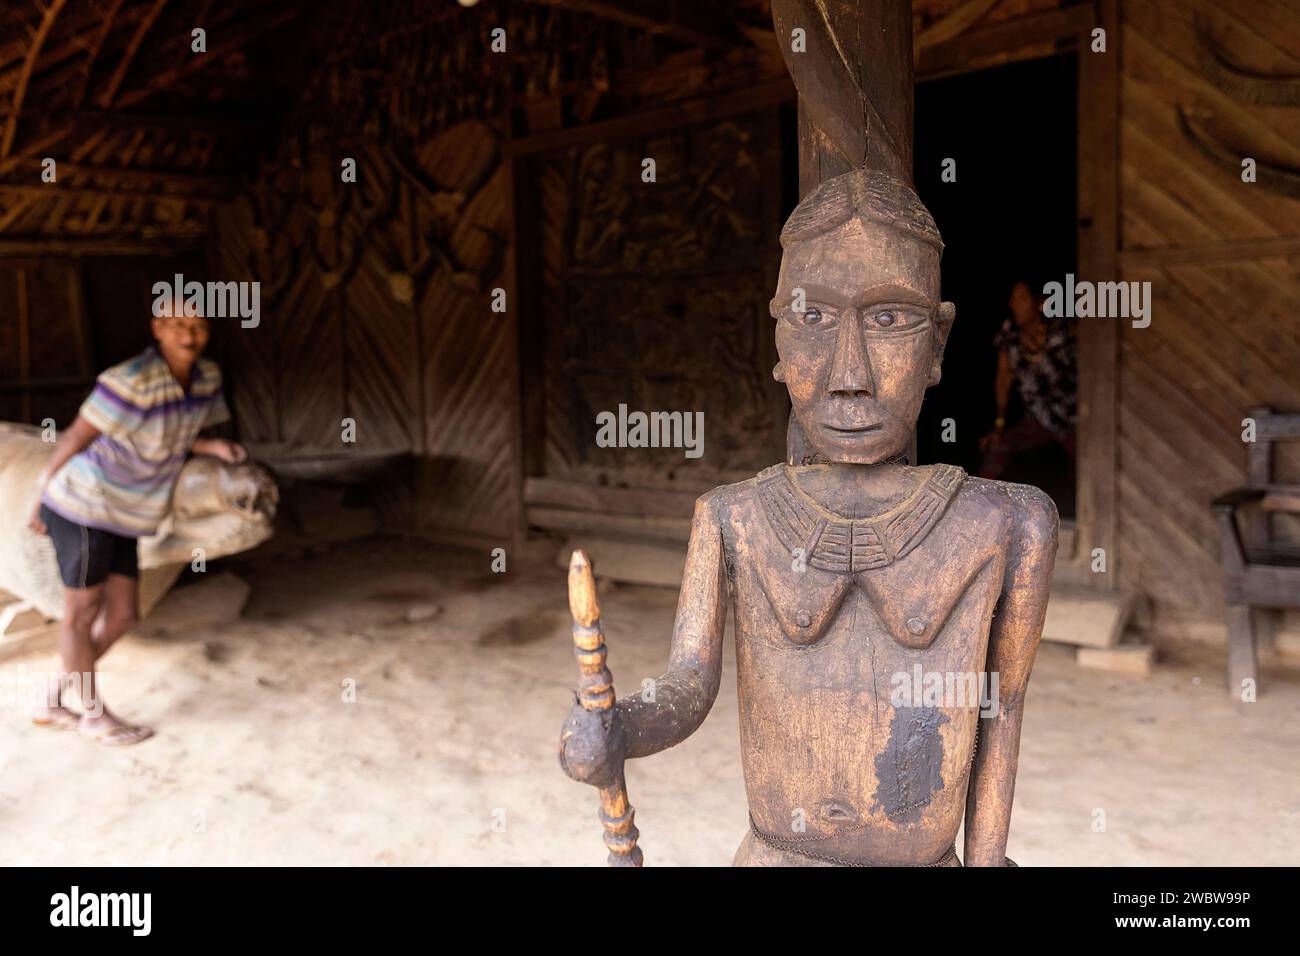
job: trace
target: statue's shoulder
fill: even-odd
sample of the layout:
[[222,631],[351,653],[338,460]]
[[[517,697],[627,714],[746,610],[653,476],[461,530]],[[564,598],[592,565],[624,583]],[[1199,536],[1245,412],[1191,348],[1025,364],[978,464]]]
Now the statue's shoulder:
[[975,477],[967,477],[958,496],[958,500],[975,507],[991,508],[1006,519],[1010,528],[1019,538],[1048,543],[1055,549],[1059,526],[1059,515],[1054,501],[1046,492],[1034,486]]
[[719,524],[724,524],[730,517],[749,512],[757,505],[760,487],[780,474],[783,465],[777,464],[763,470],[754,476],[740,481],[715,487],[697,499],[696,506],[696,514],[697,520],[702,514]]

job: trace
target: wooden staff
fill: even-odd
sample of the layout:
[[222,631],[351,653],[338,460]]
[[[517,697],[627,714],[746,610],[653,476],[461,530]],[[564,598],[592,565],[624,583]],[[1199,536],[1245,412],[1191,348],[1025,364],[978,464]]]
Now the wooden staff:
[[[606,665],[607,652],[600,622],[600,612],[590,560],[581,549],[572,553],[568,577],[569,604],[573,620],[573,637],[580,673],[578,696],[583,708],[590,712],[612,711],[616,700],[611,674]],[[608,865],[640,867],[643,862],[643,854],[637,843],[639,833],[634,824],[634,810],[628,800],[623,767],[620,765],[612,783],[599,788],[600,812],[605,844],[609,850]]]

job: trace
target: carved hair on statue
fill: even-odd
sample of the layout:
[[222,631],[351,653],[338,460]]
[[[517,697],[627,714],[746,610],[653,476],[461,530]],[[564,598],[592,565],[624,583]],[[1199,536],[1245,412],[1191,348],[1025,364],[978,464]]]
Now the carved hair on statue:
[[933,218],[910,185],[892,176],[874,169],[858,168],[823,182],[805,196],[791,214],[781,232],[780,240],[783,248],[824,234],[857,217],[891,226],[943,251],[943,242]]

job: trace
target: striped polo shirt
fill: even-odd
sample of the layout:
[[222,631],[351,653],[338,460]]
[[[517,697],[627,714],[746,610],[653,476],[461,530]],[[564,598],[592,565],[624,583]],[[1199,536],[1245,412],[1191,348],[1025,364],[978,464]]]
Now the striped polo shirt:
[[211,360],[200,358],[192,368],[189,392],[180,385],[156,347],[152,346],[139,355],[103,372],[78,414],[101,433],[89,446],[69,459],[47,484],[41,500],[53,511],[72,522],[129,537],[153,535],[167,512],[177,477],[200,430],[230,420],[224,399],[219,367]]

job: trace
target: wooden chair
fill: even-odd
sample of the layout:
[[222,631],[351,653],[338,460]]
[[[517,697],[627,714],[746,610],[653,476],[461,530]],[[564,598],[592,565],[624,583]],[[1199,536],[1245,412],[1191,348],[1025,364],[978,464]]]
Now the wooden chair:
[[1234,698],[1241,696],[1244,680],[1250,679],[1257,688],[1257,627],[1276,609],[1300,607],[1300,546],[1284,543],[1273,537],[1270,517],[1279,513],[1300,515],[1300,485],[1279,484],[1274,481],[1274,444],[1279,441],[1300,440],[1300,414],[1275,413],[1265,406],[1249,411],[1256,424],[1256,441],[1247,445],[1247,484],[1213,500],[1223,535],[1222,559],[1228,622],[1228,670],[1229,692]]

